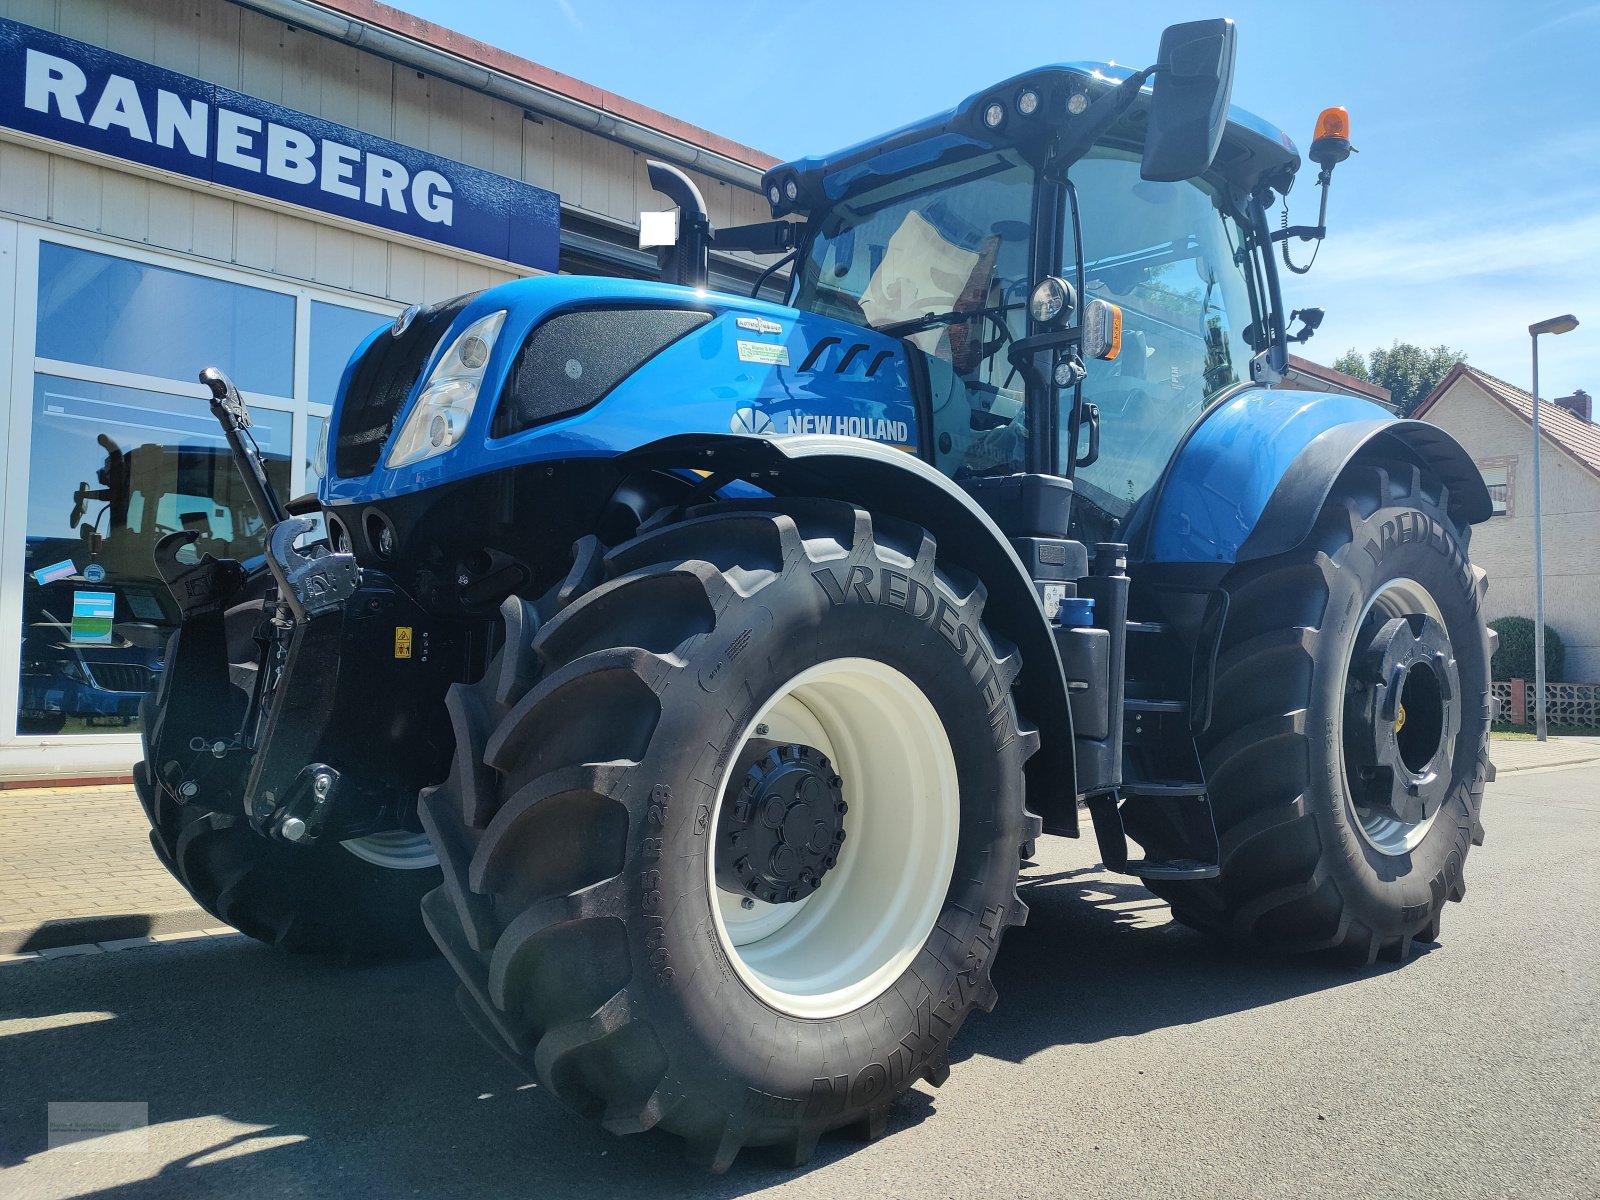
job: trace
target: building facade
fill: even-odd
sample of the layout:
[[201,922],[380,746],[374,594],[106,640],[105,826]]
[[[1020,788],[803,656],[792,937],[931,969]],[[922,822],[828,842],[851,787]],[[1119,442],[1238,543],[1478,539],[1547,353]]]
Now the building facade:
[[[1489,573],[1486,617],[1520,616],[1532,619],[1535,615],[1532,448],[1532,395],[1483,372],[1458,363],[1416,410],[1415,417],[1440,426],[1455,437],[1475,460],[1490,490],[1495,515],[1472,531],[1471,558]],[[1560,636],[1566,649],[1565,679],[1550,682],[1600,683],[1600,471],[1600,427],[1585,417],[1586,404],[1540,403],[1546,624]]]
[[[153,543],[169,530],[195,529],[200,547],[239,554],[260,531],[239,490],[195,375],[212,363],[232,374],[255,413],[254,434],[280,489],[294,495],[315,488],[318,448],[343,365],[359,342],[406,307],[553,270],[652,277],[656,260],[636,247],[639,211],[667,207],[646,182],[646,159],[667,159],[691,171],[718,226],[765,220],[758,176],[774,160],[669,117],[366,0],[0,0],[0,390],[5,467],[0,514],[0,779],[123,776],[137,754],[138,696],[154,678],[176,613],[152,567]],[[713,285],[747,290],[762,265],[749,258],[715,258]]]

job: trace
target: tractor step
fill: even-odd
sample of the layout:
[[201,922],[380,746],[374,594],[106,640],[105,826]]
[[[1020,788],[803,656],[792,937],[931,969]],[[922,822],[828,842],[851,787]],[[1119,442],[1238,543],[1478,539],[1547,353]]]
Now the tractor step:
[[1207,863],[1194,859],[1147,859],[1128,861],[1125,873],[1136,875],[1144,879],[1167,881],[1216,879],[1220,874],[1220,866],[1214,863]]
[[1136,780],[1124,782],[1120,791],[1125,799],[1142,797],[1153,798],[1201,798],[1207,795],[1207,786],[1203,782],[1187,781],[1146,781]]
[[1131,713],[1161,713],[1182,714],[1188,711],[1189,706],[1187,701],[1171,699],[1129,698],[1124,701],[1124,711]]

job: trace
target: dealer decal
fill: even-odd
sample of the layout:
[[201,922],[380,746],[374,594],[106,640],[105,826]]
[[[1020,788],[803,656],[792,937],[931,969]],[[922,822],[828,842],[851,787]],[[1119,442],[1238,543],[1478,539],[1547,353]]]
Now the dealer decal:
[[790,358],[787,345],[741,340],[737,340],[738,358],[744,362],[778,366],[790,366]]

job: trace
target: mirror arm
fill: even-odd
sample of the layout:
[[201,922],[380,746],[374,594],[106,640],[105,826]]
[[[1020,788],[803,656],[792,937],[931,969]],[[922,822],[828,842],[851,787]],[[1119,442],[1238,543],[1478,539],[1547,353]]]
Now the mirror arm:
[[1315,226],[1297,226],[1285,227],[1271,233],[1270,240],[1275,243],[1294,238],[1304,241],[1321,240],[1326,236],[1326,227],[1322,225]]

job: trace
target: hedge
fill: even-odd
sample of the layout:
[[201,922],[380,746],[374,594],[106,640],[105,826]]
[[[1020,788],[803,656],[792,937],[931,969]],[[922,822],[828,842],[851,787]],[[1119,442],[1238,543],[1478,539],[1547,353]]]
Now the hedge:
[[[1499,634],[1499,646],[1491,661],[1491,678],[1498,682],[1521,678],[1532,682],[1536,678],[1534,622],[1526,617],[1508,616],[1490,622],[1490,627]],[[1559,635],[1547,623],[1545,630],[1546,678],[1548,682],[1564,681],[1565,649]]]

